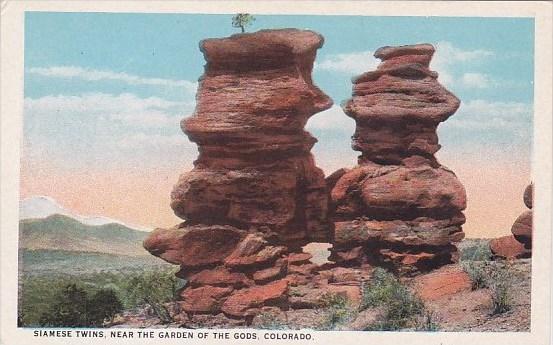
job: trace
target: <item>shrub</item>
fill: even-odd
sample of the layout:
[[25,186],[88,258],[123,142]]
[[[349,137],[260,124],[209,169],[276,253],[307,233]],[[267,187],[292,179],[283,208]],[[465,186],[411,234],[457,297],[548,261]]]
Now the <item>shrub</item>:
[[471,244],[461,249],[460,261],[488,261],[491,259],[492,255],[491,251],[489,247],[489,242],[482,240],[475,240],[474,242],[468,242]]
[[408,326],[416,321],[416,317],[423,314],[425,307],[423,302],[397,279],[394,275],[380,268],[376,268],[368,284],[364,285],[362,291],[362,300],[361,309],[365,309],[371,307],[380,307],[384,308],[382,319],[374,324],[369,326],[366,330],[397,330]]
[[381,268],[376,268],[369,283],[365,283],[362,288],[362,300],[360,309],[362,310],[371,307],[376,307],[381,305],[392,299],[394,289],[398,289],[401,285],[394,276],[394,275]]
[[357,311],[352,307],[350,301],[345,295],[336,293],[324,293],[319,300],[319,303],[323,309],[325,317],[323,322],[320,328],[324,330],[330,330],[334,329],[338,326],[352,320],[357,315]]
[[122,304],[113,290],[105,289],[97,291],[92,298],[89,298],[86,290],[74,283],[70,283],[56,293],[53,302],[42,314],[39,321],[41,326],[65,327],[86,327],[88,326],[101,327],[107,318],[111,318],[118,312],[122,311]]
[[489,277],[489,281],[488,285],[491,293],[492,305],[492,315],[503,313],[510,310],[512,307],[512,297],[511,292],[513,277],[509,265],[502,268],[495,266],[495,269],[491,270]]
[[[94,298],[95,294],[100,290],[111,290],[113,294],[111,298],[115,295],[122,306],[122,310],[130,309],[147,305],[144,298],[147,293],[143,289],[153,288],[149,295],[158,294],[156,298],[151,299],[155,303],[164,303],[174,299],[179,288],[186,282],[173,276],[177,268],[172,267],[168,269],[163,268],[155,272],[151,271],[111,272],[100,272],[77,275],[23,275],[20,281],[19,306],[18,304],[19,322],[20,327],[36,327],[47,321],[52,321],[51,317],[45,316],[46,312],[53,310],[54,306],[60,302],[61,291],[71,284],[85,291],[88,297]],[[108,299],[109,295],[104,294],[103,298]],[[132,285],[141,281],[138,286]],[[139,290],[144,295],[139,296]],[[109,309],[103,312],[110,313]],[[96,318],[91,315],[91,320]],[[143,281],[150,281],[148,284]]]
[[274,312],[262,312],[256,316],[256,322],[255,324],[256,328],[265,329],[269,329],[273,330],[280,329],[280,330],[284,329],[288,329],[286,322],[278,317]]
[[123,307],[122,303],[117,296],[114,290],[110,289],[101,289],[96,292],[92,297],[89,302],[89,307],[88,309],[90,324],[97,326],[101,326],[107,318],[112,322],[114,317],[118,313],[122,311]]
[[488,287],[488,281],[489,268],[490,266],[488,262],[479,263],[477,262],[468,261],[461,264],[464,270],[468,275],[472,283],[472,290],[475,290]]
[[436,315],[431,311],[427,309],[426,309],[422,320],[416,328],[417,330],[422,331],[434,332],[439,330],[439,325],[436,320]]
[[127,307],[133,307],[145,305],[150,307],[153,312],[162,322],[167,323],[172,321],[170,314],[165,305],[165,303],[173,301],[177,299],[177,291],[182,285],[182,281],[176,277],[173,270],[165,271],[150,271],[134,276],[125,283],[126,296],[125,303]]
[[87,326],[90,324],[87,311],[88,303],[87,294],[85,290],[73,283],[66,286],[60,291],[55,296],[53,305],[50,306],[50,308],[43,312],[40,321],[41,326],[68,327],[82,327]]
[[513,282],[513,274],[509,264],[504,265],[500,263],[490,263],[486,262],[482,263],[468,262],[463,264],[463,267],[469,276],[472,282],[472,289],[488,288],[489,289],[492,302],[492,314],[497,314],[505,312],[511,309],[512,303],[512,299],[511,290]]

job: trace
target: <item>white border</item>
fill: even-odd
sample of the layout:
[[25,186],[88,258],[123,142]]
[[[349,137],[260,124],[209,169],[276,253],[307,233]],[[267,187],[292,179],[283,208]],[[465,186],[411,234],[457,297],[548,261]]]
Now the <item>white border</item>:
[[[551,256],[552,142],[552,7],[550,2],[485,2],[471,1],[455,2],[433,1],[222,1],[6,1],[1,4],[1,153],[0,264],[0,344],[7,345],[30,344],[86,344],[95,343],[142,344],[161,343],[165,344],[200,343],[210,344],[221,342],[213,340],[174,340],[100,339],[95,340],[71,338],[34,338],[31,330],[16,328],[17,288],[17,245],[19,182],[19,142],[22,130],[23,88],[23,51],[24,11],[96,12],[201,13],[228,13],[247,12],[255,14],[306,14],[392,16],[463,16],[486,17],[535,17],[535,74],[534,143],[532,173],[535,184],[534,221],[534,253],[541,253],[532,259],[532,303],[531,332],[521,333],[448,332],[428,333],[402,332],[311,332],[316,341],[295,341],[296,344],[330,343],[357,344],[362,340],[369,344],[448,344],[476,345],[485,344],[549,344],[551,319]],[[238,341],[225,339],[225,343],[245,343]]]

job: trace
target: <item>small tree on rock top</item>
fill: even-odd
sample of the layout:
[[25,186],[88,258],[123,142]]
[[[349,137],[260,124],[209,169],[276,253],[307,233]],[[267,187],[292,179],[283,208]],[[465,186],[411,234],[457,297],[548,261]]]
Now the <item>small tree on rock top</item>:
[[245,31],[245,27],[250,25],[255,21],[255,17],[247,13],[239,13],[232,17],[232,26],[238,28],[240,28],[242,33],[246,32]]

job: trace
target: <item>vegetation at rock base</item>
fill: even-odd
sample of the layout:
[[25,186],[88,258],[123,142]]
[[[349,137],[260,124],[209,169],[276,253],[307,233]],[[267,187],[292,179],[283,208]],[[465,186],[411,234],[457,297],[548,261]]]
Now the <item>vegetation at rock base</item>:
[[125,287],[126,295],[126,299],[129,304],[137,306],[140,305],[145,305],[151,308],[154,313],[162,322],[167,323],[172,321],[171,314],[165,306],[166,302],[177,300],[177,292],[182,286],[178,278],[176,278],[173,271],[150,271],[134,276],[128,280]]
[[468,275],[472,283],[472,290],[475,290],[488,287],[488,273],[490,265],[488,262],[477,262],[469,261],[467,262],[463,262],[462,266],[464,270]]
[[261,329],[281,330],[288,329],[287,321],[282,319],[278,317],[278,315],[273,312],[262,312],[256,316],[255,327]]
[[435,313],[429,310],[425,310],[422,320],[417,322],[416,330],[421,331],[433,332],[439,330],[439,325],[437,322]]
[[489,241],[481,239],[466,239],[459,247],[461,253],[460,258],[460,262],[469,261],[488,261],[491,259],[492,255],[489,245]]
[[490,272],[488,285],[490,290],[492,302],[492,314],[499,314],[508,311],[512,308],[512,302],[513,298],[512,295],[513,275],[508,265],[504,267],[495,269]]
[[491,304],[491,314],[495,315],[509,311],[512,307],[512,301],[513,281],[514,277],[509,262],[504,263],[494,262],[465,262],[462,266],[469,276],[472,282],[472,290],[487,288],[490,292]]
[[130,310],[141,307],[147,307],[162,320],[167,320],[168,313],[163,304],[174,300],[178,289],[185,283],[174,276],[175,268],[161,270],[123,273],[115,272],[104,272],[75,275],[53,275],[47,276],[23,275],[21,279],[19,296],[18,321],[20,327],[34,327],[42,325],[72,327],[100,326],[104,320],[108,321],[114,314],[123,310]]
[[354,319],[357,314],[357,310],[353,308],[348,298],[344,294],[334,293],[325,293],[320,297],[319,302],[325,315],[323,323],[318,327],[323,330],[332,330]]
[[247,13],[239,13],[232,17],[232,26],[236,28],[240,28],[242,33],[246,32],[245,31],[245,27],[250,25],[255,21],[255,17],[254,16]]
[[392,274],[380,268],[376,268],[373,273],[373,276],[369,282],[363,286],[362,293],[362,300],[360,309],[365,309],[375,307],[382,307],[383,311],[381,319],[369,326],[366,330],[390,331],[410,327],[416,326],[417,318],[424,314],[426,310],[424,304],[420,298],[413,293]]

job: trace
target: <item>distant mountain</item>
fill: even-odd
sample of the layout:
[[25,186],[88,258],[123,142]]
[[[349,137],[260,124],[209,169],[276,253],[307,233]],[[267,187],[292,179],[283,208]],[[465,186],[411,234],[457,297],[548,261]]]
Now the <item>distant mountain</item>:
[[113,223],[101,225],[90,225],[84,224],[73,218],[60,214],[54,214],[42,219],[25,219],[20,221],[19,237],[19,244],[20,248],[31,250],[57,250],[79,252],[91,252],[107,254],[135,256],[151,255],[142,247],[142,241],[148,233],[132,229],[121,224]]
[[25,199],[20,202],[20,220],[29,219],[36,219],[45,218],[55,214],[64,215],[74,219],[85,225],[89,225],[96,226],[110,224],[119,224],[132,229],[144,231],[150,231],[151,229],[145,227],[126,224],[120,221],[101,216],[85,216],[77,214],[65,208],[56,202],[53,198],[46,196],[34,196]]

